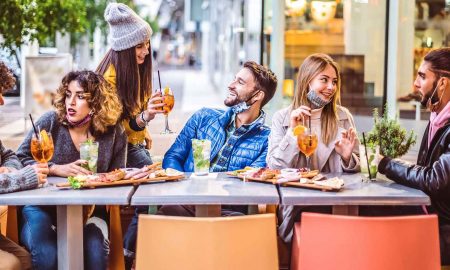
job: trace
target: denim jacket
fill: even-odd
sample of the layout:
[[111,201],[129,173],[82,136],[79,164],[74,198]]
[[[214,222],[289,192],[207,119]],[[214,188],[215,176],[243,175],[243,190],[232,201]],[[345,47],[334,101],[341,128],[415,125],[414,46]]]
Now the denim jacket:
[[[192,147],[191,139],[207,139],[211,141],[211,152],[210,161],[214,160],[224,144],[226,139],[226,127],[230,123],[233,112],[231,109],[225,110],[203,108],[195,113],[188,121],[174,143],[166,153],[163,162],[163,168],[173,168],[181,171],[190,172],[194,170]],[[265,114],[261,111],[264,115],[250,125],[244,125],[237,129],[229,139],[218,162],[223,166],[215,166],[220,167],[227,171],[241,169],[247,166],[256,167],[265,167],[268,147],[268,136],[270,132],[270,128],[264,125]]]

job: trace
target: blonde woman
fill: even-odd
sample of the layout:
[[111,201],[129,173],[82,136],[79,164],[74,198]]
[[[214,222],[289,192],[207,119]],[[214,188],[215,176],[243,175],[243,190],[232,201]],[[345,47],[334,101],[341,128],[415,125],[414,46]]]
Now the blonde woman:
[[[324,173],[333,172],[359,172],[358,141],[353,118],[349,111],[340,105],[340,88],[341,80],[338,67],[332,58],[325,54],[312,54],[305,59],[300,68],[297,79],[297,88],[293,103],[288,107],[276,112],[273,117],[271,132],[269,139],[269,148],[267,158],[267,163],[270,168],[278,169],[287,168],[299,168],[306,167],[306,156],[299,151],[297,140],[292,131],[297,125],[308,123],[310,118],[311,128],[318,136],[318,145],[311,157],[311,169],[320,171]],[[280,215],[281,220],[279,234],[285,242],[291,242],[293,223],[298,220],[300,213],[305,207],[282,207]],[[308,211],[327,211],[327,208],[319,207]]]
[[[90,139],[97,141],[99,144],[97,170],[99,173],[108,172],[114,169],[125,167],[127,146],[127,138],[123,127],[118,122],[123,109],[116,93],[102,76],[90,71],[71,72],[64,77],[61,85],[57,91],[55,106],[56,110],[45,114],[35,123],[41,130],[45,130],[51,134],[54,142],[54,155],[48,164],[51,175],[66,177],[81,174],[90,174],[91,172],[80,166],[87,161],[80,160],[80,144]],[[23,208],[22,214],[24,223],[21,234],[21,241],[31,253],[33,269],[57,269],[57,260],[56,225],[56,210],[54,206],[36,206],[28,205]],[[97,206],[84,228],[84,244],[85,256],[84,269],[106,269],[109,250],[108,227],[106,221],[106,210],[104,206]],[[30,151],[30,146],[32,131],[30,131],[16,154],[24,165],[31,165],[35,163]]]

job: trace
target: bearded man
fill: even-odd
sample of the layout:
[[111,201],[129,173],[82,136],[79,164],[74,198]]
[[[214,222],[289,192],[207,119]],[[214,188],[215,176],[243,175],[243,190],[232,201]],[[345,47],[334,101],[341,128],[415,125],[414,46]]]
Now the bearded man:
[[265,167],[268,148],[268,136],[270,132],[270,128],[264,124],[265,114],[261,108],[270,101],[276,91],[277,79],[272,71],[254,62],[249,61],[245,63],[228,87],[229,91],[224,103],[229,109],[225,110],[205,108],[198,111],[189,119],[171,147],[164,156],[163,168],[172,168],[186,172],[194,172],[194,166],[191,139],[205,139],[211,141],[210,172],[222,172],[242,169],[247,166],[254,167]]

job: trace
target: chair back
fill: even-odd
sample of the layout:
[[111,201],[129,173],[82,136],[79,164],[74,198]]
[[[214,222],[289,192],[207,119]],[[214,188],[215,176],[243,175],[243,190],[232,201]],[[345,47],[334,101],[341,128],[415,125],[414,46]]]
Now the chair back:
[[150,269],[154,270],[163,269],[167,270],[174,269],[194,270],[209,269],[219,270],[224,269],[268,269],[273,270],[278,268],[278,259],[276,237],[276,223],[274,214],[262,214],[249,216],[206,218],[176,217],[149,215],[139,215],[136,262],[136,269]]
[[413,270],[440,269],[440,256],[438,230],[438,219],[436,215],[405,216],[389,217],[360,217],[318,214],[314,213],[303,213],[301,223],[295,224],[291,262],[291,269],[332,269],[337,270],[341,269],[394,270],[404,269]]

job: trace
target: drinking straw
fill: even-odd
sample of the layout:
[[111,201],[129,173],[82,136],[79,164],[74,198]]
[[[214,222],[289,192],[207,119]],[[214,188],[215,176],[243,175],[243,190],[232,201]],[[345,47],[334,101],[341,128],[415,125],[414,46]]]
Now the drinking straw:
[[[309,144],[310,148],[312,145],[311,126],[311,116],[310,114],[308,122],[309,128],[309,132],[310,136],[309,140]],[[311,103],[309,100],[309,107],[311,108]],[[311,110],[310,108],[310,113],[312,113],[312,108]]]
[[[311,116],[310,114],[308,122],[309,126],[308,129],[309,127],[309,131],[311,135]],[[309,102],[309,107],[311,108],[311,102]],[[310,108],[310,112],[312,112],[312,111]]]
[[34,132],[36,136],[36,138],[40,138],[38,136],[38,132],[35,125],[32,117],[30,113],[29,116],[29,117],[31,121],[34,131]]
[[160,72],[158,68],[158,75],[159,85],[160,93],[162,90],[161,80],[160,77]]
[[364,147],[365,149],[365,153],[367,164],[368,171],[369,175],[369,179],[372,179],[370,169],[368,155],[367,149],[366,145],[365,134],[366,133],[362,132],[363,140]]

